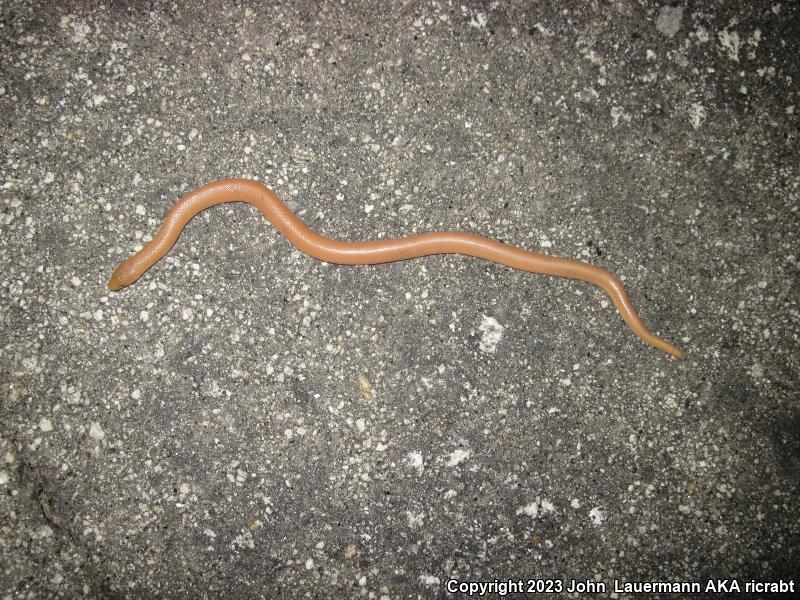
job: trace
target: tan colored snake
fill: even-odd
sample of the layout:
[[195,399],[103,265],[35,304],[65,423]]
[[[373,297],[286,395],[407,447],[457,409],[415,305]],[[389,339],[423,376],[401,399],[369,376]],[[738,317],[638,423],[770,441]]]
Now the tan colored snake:
[[513,247],[481,236],[460,232],[434,232],[396,239],[355,242],[339,241],[322,236],[309,228],[270,189],[255,181],[243,179],[224,179],[202,186],[187,194],[176,203],[166,216],[158,234],[137,253],[120,264],[113,273],[107,287],[116,291],[132,284],[170,250],[189,221],[200,212],[214,205],[237,201],[249,203],[259,209],[292,244],[308,255],[330,263],[356,265],[378,264],[438,254],[462,254],[487,260],[520,270],[586,281],[597,285],[609,294],[622,317],[639,337],[650,345],[679,359],[685,356],[680,349],[655,335],[645,326],[635,310],[619,278],[601,268],[573,260],[549,256]]

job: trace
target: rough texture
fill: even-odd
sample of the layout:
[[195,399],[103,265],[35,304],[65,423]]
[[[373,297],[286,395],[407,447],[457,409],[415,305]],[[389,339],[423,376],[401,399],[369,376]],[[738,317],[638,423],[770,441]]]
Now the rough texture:
[[[798,273],[798,6],[793,2],[696,5],[620,2],[566,8],[560,3],[288,3],[275,7],[233,3],[59,3],[10,1],[0,4],[0,262],[0,597],[180,598],[419,597],[445,595],[448,580],[539,578],[621,581],[787,580],[798,573],[800,453]],[[377,267],[334,267],[299,254],[247,205],[222,206],[197,217],[169,256],[131,288],[115,295],[104,287],[114,266],[155,232],[163,214],[182,193],[214,178],[255,177],[276,190],[311,226],[330,236],[353,240],[443,229],[471,231],[544,252],[590,261],[622,276],[645,322],[688,352],[686,362],[674,361],[636,339],[594,286],[522,273],[463,257],[436,257]]]

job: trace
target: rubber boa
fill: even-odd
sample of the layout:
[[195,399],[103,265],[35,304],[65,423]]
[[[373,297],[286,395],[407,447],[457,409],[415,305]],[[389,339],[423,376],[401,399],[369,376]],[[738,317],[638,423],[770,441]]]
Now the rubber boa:
[[573,260],[528,251],[477,235],[461,232],[433,232],[395,239],[355,242],[338,241],[321,235],[311,229],[283,203],[273,191],[256,181],[244,179],[224,179],[200,187],[182,197],[167,214],[157,235],[138,252],[120,264],[114,271],[108,285],[111,290],[118,291],[134,283],[172,248],[186,225],[195,215],[212,206],[224,203],[240,201],[254,205],[299,250],[317,259],[331,263],[350,265],[365,265],[391,262],[438,254],[462,254],[487,260],[519,270],[585,281],[599,286],[610,296],[623,319],[640,338],[652,346],[679,359],[684,358],[683,351],[652,333],[637,314],[620,279],[613,274],[596,266]]

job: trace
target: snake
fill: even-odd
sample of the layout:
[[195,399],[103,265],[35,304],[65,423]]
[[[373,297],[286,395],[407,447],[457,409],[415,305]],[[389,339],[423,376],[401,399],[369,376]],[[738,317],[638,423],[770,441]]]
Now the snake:
[[612,273],[594,265],[575,260],[547,255],[512,246],[480,235],[457,231],[432,232],[398,238],[352,242],[337,240],[321,235],[309,227],[268,187],[254,180],[233,178],[219,180],[202,186],[181,197],[168,212],[157,234],[136,253],[119,264],[113,272],[108,284],[109,290],[118,291],[132,284],[169,252],[190,220],[199,213],[215,205],[232,202],[244,202],[254,206],[300,251],[318,260],[341,265],[373,265],[443,254],[459,254],[482,259],[523,271],[584,281],[598,286],[609,295],[620,315],[634,333],[646,343],[678,359],[684,359],[684,353],[674,345],[651,332],[637,313],[620,279]]

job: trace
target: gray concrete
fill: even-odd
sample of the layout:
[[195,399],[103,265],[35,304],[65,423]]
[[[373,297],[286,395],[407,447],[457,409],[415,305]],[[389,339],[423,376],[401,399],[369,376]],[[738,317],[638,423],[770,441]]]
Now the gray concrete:
[[[158,2],[56,3],[7,0],[0,9],[0,117],[2,121],[0,326],[0,598],[422,598],[446,596],[447,581],[544,578],[612,582],[698,581],[714,578],[784,582],[797,576],[800,466],[798,383],[798,4],[790,2],[702,7],[642,2],[552,4],[455,2],[289,3],[271,7],[224,1],[189,7]],[[645,321],[688,353],[681,363],[645,345],[623,323],[602,291],[588,284],[519,272],[467,257],[443,256],[375,267],[336,267],[301,255],[247,204],[220,206],[194,220],[169,256],[121,294],[105,289],[112,268],[155,232],[164,214],[181,194],[207,181],[234,176],[257,178],[272,187],[317,230],[350,241],[446,229],[476,232],[533,250],[585,260],[621,275]]]

